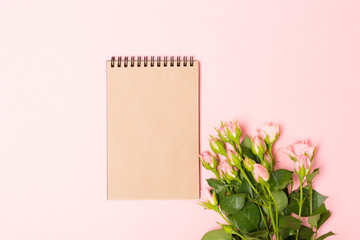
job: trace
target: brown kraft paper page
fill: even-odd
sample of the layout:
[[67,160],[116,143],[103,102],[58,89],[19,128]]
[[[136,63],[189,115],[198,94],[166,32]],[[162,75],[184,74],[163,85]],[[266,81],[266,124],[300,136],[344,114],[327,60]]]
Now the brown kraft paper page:
[[111,68],[111,62],[107,60],[107,149],[108,199],[199,199],[199,193],[199,65],[198,61],[194,61],[192,66],[188,63],[185,67],[182,60],[179,67],[176,63],[172,67],[168,63],[165,67],[162,62],[159,68],[156,63],[151,67],[149,62],[147,66],[137,66],[137,60],[132,68],[130,65],[118,67],[115,60],[115,66]]

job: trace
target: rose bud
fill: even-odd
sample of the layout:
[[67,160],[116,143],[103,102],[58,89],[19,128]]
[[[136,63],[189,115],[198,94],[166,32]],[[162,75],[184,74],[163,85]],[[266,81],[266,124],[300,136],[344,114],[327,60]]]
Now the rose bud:
[[236,120],[235,122],[229,122],[226,126],[227,130],[227,134],[229,138],[230,139],[236,143],[239,144],[240,142],[240,138],[242,134],[241,127],[240,129],[239,124]]
[[252,152],[257,155],[260,155],[265,153],[266,151],[266,146],[264,142],[261,138],[259,134],[255,135],[252,139]]
[[220,154],[217,155],[219,160],[219,164],[224,163],[222,162],[227,162],[228,161],[227,157],[224,156]]
[[222,162],[220,162],[219,166],[219,170],[221,178],[225,180],[229,180],[230,181],[236,178],[238,173],[236,172],[238,171],[234,170],[232,166],[226,161]]
[[232,226],[230,225],[222,225],[221,223],[221,226],[224,230],[226,233],[230,234],[234,232],[234,230]]
[[234,150],[231,150],[227,151],[227,152],[230,165],[235,166],[239,164],[240,162],[240,158],[237,153],[238,152],[232,151]]
[[308,156],[304,154],[297,158],[297,160],[294,165],[294,169],[296,173],[300,176],[305,176],[309,174],[311,167],[312,164]]
[[296,161],[297,158],[304,154],[308,156],[310,160],[311,161],[312,161],[314,154],[316,150],[316,144],[315,144],[312,146],[310,145],[309,140],[305,140],[301,141],[298,141],[291,145],[286,148],[291,152],[288,154],[292,160]]
[[205,169],[211,170],[216,168],[218,164],[218,162],[217,158],[212,155],[211,152],[207,151],[206,151],[201,154],[200,153],[200,158],[201,162]]
[[226,131],[226,125],[223,125],[218,128],[215,128],[216,132],[217,130],[218,135],[222,141],[226,142],[228,141]]
[[280,127],[278,125],[274,125],[270,123],[268,123],[264,125],[260,131],[260,132],[262,139],[264,139],[267,144],[273,144],[279,136],[280,131]]
[[221,154],[225,156],[226,156],[226,151],[225,144],[219,139],[212,136],[210,136],[210,146],[213,152],[216,154],[220,153]]
[[227,152],[231,150],[231,151],[235,151],[235,149],[233,145],[228,142],[225,143],[225,148]]
[[247,157],[245,157],[244,162],[244,166],[246,169],[247,170],[251,172],[252,172],[254,168],[253,167],[256,162],[253,160]]
[[201,201],[203,201],[199,204],[206,208],[211,209],[217,208],[218,202],[218,201],[217,197],[215,193],[211,193],[209,189],[205,189],[201,191]]
[[254,164],[253,167],[254,167],[253,174],[256,181],[260,183],[261,182],[267,182],[269,179],[269,174],[267,170],[262,165],[258,164]]

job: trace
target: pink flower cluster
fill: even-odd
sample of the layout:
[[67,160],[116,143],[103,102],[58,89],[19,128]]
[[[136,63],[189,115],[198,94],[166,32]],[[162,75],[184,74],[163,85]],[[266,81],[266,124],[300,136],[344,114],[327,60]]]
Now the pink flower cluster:
[[[238,168],[242,167],[241,162],[243,161],[242,150],[239,144],[243,141],[242,131],[237,120],[232,122],[222,123],[220,127],[215,128],[218,134],[218,137],[210,136],[210,146],[213,153],[207,151],[201,154],[200,157],[202,164],[205,168],[212,171],[222,179],[231,180],[236,178],[238,174]],[[252,152],[256,155],[262,155],[261,159],[265,158],[268,162],[272,161],[272,157],[266,153],[268,146],[272,145],[278,137],[280,130],[278,126],[268,123],[258,130],[255,136],[251,140],[251,146]],[[258,181],[268,181],[269,177],[268,166],[262,166],[261,164],[255,165],[255,160],[247,159],[244,164],[245,168],[249,171],[253,172],[254,178]],[[252,161],[250,165],[250,161]]]
[[241,158],[238,153],[239,147],[237,147],[240,143],[242,132],[238,122],[234,120],[234,122],[223,123],[219,128],[216,128],[219,138],[211,136],[210,141],[210,146],[214,154],[213,154],[208,151],[205,152],[200,155],[200,159],[202,164],[206,169],[211,170],[216,174],[219,174],[219,177],[223,179],[231,180],[236,178],[238,173],[234,166],[240,163]]
[[[269,179],[269,173],[273,171],[274,155],[272,152],[272,146],[279,136],[280,132],[280,126],[269,123],[265,124],[262,128],[257,130],[256,134],[251,139],[251,150],[257,157],[258,163],[247,156],[243,156],[240,144],[243,138],[241,129],[238,122],[234,122],[222,123],[220,127],[215,128],[218,134],[218,137],[211,136],[210,141],[210,146],[213,152],[207,151],[203,152],[200,156],[201,164],[207,169],[213,171],[219,178],[230,181],[238,177],[239,171],[243,167],[248,171],[252,172],[254,179],[258,182],[267,182]],[[294,169],[299,176],[304,176],[308,175],[311,169],[313,157],[316,149],[316,145],[310,145],[309,141],[298,141],[288,147],[290,158],[295,162]]]
[[[275,169],[276,159],[274,145],[280,134],[280,126],[268,123],[263,126],[251,137],[242,133],[238,121],[222,123],[220,127],[215,128],[218,134],[215,138],[211,135],[209,140],[211,151],[205,151],[199,156],[203,167],[212,171],[218,179],[207,179],[208,183],[213,189],[206,189],[202,191],[202,201],[198,203],[208,209],[214,210],[224,217],[229,225],[220,224],[224,231],[229,234],[245,231],[242,227],[243,221],[235,221],[235,217],[228,221],[226,217],[233,216],[238,212],[242,214],[251,216],[256,213],[259,217],[259,221],[254,224],[253,231],[258,231],[260,223],[260,214],[264,222],[268,222],[268,237],[275,239],[287,238],[290,233],[286,233],[283,237],[280,231],[281,225],[279,218],[285,214],[287,218],[297,220],[301,226],[294,228],[293,237],[299,238],[302,229],[301,218],[306,214],[303,208],[306,198],[311,204],[313,194],[311,194],[313,177],[317,174],[317,170],[312,171],[311,169],[316,148],[316,144],[312,144],[308,141],[298,141],[287,147],[289,157],[294,161],[294,171],[289,171],[282,169]],[[248,213],[249,209],[243,210],[240,202],[233,204],[237,199],[242,200],[244,204],[247,199],[253,204],[258,205],[253,211]],[[293,189],[294,182],[293,178],[295,174],[300,181],[299,191]],[[250,194],[244,189],[245,183],[251,188],[254,194]],[[285,206],[272,208],[279,202],[280,197]],[[321,207],[310,208],[310,217],[316,211]],[[317,230],[317,226],[309,222],[310,228]],[[324,207],[323,199],[318,205]],[[310,194],[304,192],[304,185]],[[330,213],[326,208],[321,210]],[[291,208],[298,205],[298,209]],[[292,214],[298,215],[296,219]],[[247,228],[245,232],[251,232]]]
[[252,141],[252,146],[253,144],[252,150],[254,154],[258,155],[266,153],[267,147],[266,143],[267,144],[271,145],[276,141],[279,136],[280,132],[280,128],[278,125],[274,125],[270,123],[266,123],[261,129],[258,129],[256,135],[253,136]]
[[255,180],[258,182],[263,181],[267,182],[269,179],[269,174],[265,167],[261,166],[263,165],[258,164],[254,164],[253,168],[254,168],[253,172]]
[[294,169],[296,173],[300,176],[307,176],[310,171],[312,164],[313,157],[316,150],[316,144],[312,145],[310,143],[307,139],[302,141],[298,141],[294,143],[288,147],[289,153],[290,158],[294,161],[295,161]]

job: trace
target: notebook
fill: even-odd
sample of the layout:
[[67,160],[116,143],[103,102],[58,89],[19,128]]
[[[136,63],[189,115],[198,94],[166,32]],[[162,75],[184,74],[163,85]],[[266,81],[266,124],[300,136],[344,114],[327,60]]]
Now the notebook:
[[107,84],[107,195],[108,200],[121,199],[199,199],[199,74],[199,62],[192,58],[156,57],[113,57],[106,62]]

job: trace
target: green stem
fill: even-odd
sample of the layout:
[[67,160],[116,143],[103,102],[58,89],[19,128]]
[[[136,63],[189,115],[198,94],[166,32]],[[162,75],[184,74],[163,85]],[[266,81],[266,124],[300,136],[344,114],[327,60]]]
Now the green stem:
[[[303,203],[303,178],[299,176],[300,184],[300,195],[299,210],[298,219],[301,220],[302,207]],[[298,240],[299,230],[298,228],[296,235],[296,240]]]
[[261,216],[264,222],[267,229],[268,231],[269,229],[267,223],[267,221],[265,217],[264,218],[263,210],[259,207],[261,206],[257,205],[259,209]]
[[[266,188],[268,191],[269,195],[273,201],[274,203],[276,214],[276,221],[275,219],[276,223],[277,228],[279,224],[278,217],[278,213],[279,215],[278,210],[278,206],[269,188],[267,186]],[[276,231],[276,236],[278,239],[278,234]]]
[[269,144],[269,148],[270,158],[270,168],[272,172],[273,170],[274,162],[274,158],[272,150],[272,144]]
[[270,203],[268,208],[267,208],[270,214],[271,221],[274,229],[274,232],[277,240],[277,227],[275,223],[271,207],[272,207]]
[[256,193],[259,195],[258,191],[256,189],[253,185],[250,180],[247,176],[243,169],[241,168],[239,168],[239,169],[243,175],[246,180],[247,180],[251,187],[254,191]]
[[250,197],[248,197],[248,200],[253,202],[259,205],[266,207],[264,204],[255,200]]
[[264,205],[266,205],[266,201],[264,201],[264,200],[261,196],[257,190],[253,185],[250,180],[247,176],[243,169],[241,168],[239,168],[239,169],[243,175],[244,177],[248,182],[255,193],[259,196],[262,201],[263,201]]
[[264,158],[264,154],[260,154],[258,155],[260,159],[260,161],[263,165]]
[[220,176],[216,169],[212,169],[211,171],[215,174],[218,180],[221,180]]
[[314,239],[318,238],[317,237],[317,230],[318,232],[317,227],[315,233],[313,240]]
[[[309,191],[310,211],[310,216],[312,215],[313,211],[313,202],[312,204],[313,190],[312,185],[310,185]],[[317,222],[314,227],[315,227],[315,233],[313,239],[315,240],[317,236],[317,230],[318,232],[317,226]],[[310,184],[312,184],[311,182]]]
[[313,191],[312,190],[312,186],[310,186],[309,190],[309,194],[310,200],[309,198],[310,204],[310,216],[311,216],[313,211],[312,196]]
[[[231,224],[230,222],[222,213],[216,205],[216,209],[215,207],[214,211],[218,212],[223,219],[230,225],[233,226],[232,222]],[[243,237],[240,233],[233,231],[233,233],[241,237],[241,238],[246,240],[247,239]],[[231,236],[233,235],[231,234],[230,234]]]
[[219,213],[222,218],[230,225],[232,225],[229,220],[225,217],[219,209],[217,206],[214,210]]
[[[270,201],[268,201],[269,205],[267,207],[268,213],[269,211],[271,221],[274,231],[276,238],[276,240],[278,235],[277,231],[278,233],[276,222],[274,219],[272,211],[272,206]],[[267,199],[270,200],[268,196],[267,198],[267,194],[265,189],[263,185],[261,185],[265,195],[266,195]]]
[[242,237],[240,238],[245,240],[247,239],[240,234],[236,232],[233,233],[240,237]]

